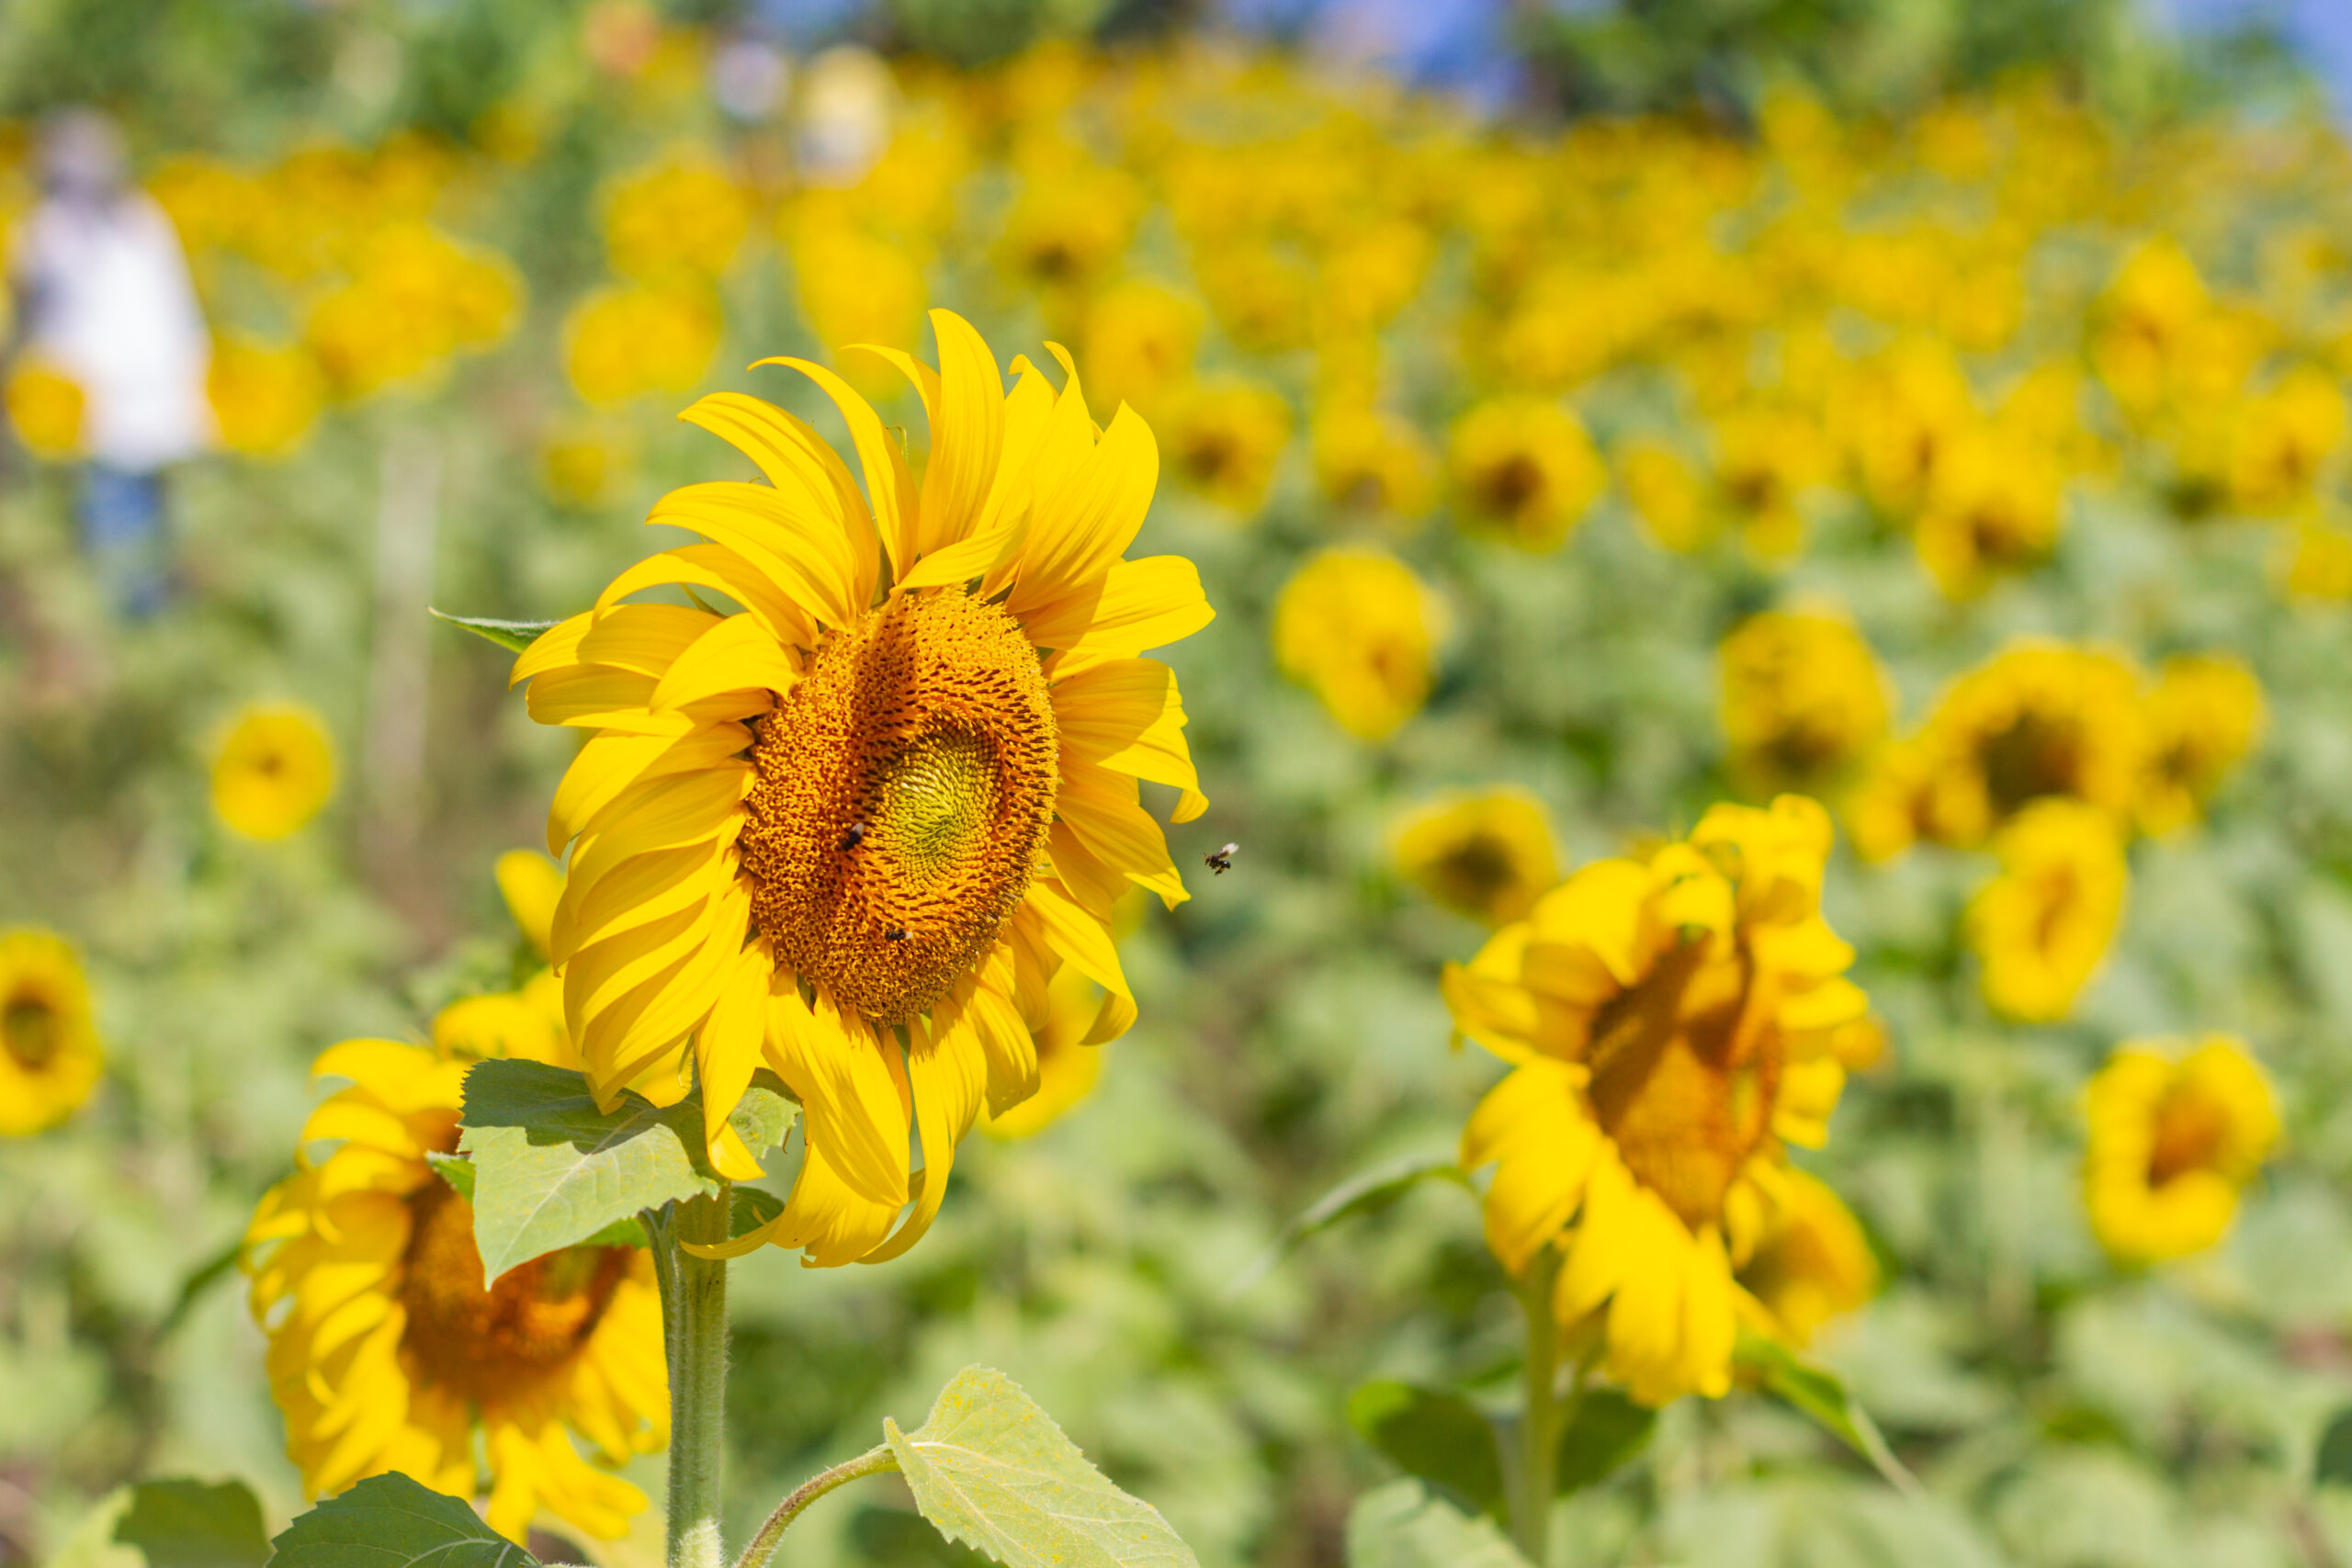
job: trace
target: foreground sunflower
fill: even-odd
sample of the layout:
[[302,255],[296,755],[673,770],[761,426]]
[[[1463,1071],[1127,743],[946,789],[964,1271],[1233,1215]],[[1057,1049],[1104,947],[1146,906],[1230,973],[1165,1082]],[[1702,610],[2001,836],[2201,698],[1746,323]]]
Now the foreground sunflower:
[[[648,521],[698,531],[707,542],[662,552],[614,579],[593,609],[548,630],[515,663],[535,718],[593,731],[556,794],[548,847],[571,846],[569,883],[553,916],[549,947],[593,1091],[608,1105],[628,1086],[667,1104],[698,1083],[717,1168],[735,1177],[759,1173],[725,1122],[756,1068],[770,1066],[801,1100],[807,1155],[783,1213],[724,1251],[773,1242],[820,1266],[899,1256],[936,1216],[956,1146],[986,1105],[1001,1113],[1036,1089],[1036,1046],[1025,1008],[1067,964],[1104,989],[1082,1043],[1117,1037],[1136,1016],[1109,928],[1114,900],[1137,884],[1173,905],[1187,896],[1157,823],[1139,806],[1140,778],[1182,790],[1176,821],[1203,811],[1173,673],[1139,654],[1195,632],[1213,617],[1192,564],[1175,556],[1125,560],[1157,483],[1153,434],[1128,408],[1098,429],[1068,355],[1062,389],[1018,357],[1012,389],[977,332],[945,310],[932,313],[942,366],[872,349],[916,385],[930,418],[931,455],[920,486],[874,409],[831,370],[783,359],[829,393],[849,425],[865,483],[797,416],[737,393],[706,397],[683,417],[730,441],[769,481],[690,485],[658,502]],[[726,594],[740,611],[621,602],[657,583]],[[910,1173],[910,1122],[925,1164]]]
[[2267,1157],[2280,1133],[2278,1114],[2271,1088],[2240,1040],[2212,1033],[2195,1043],[2138,1040],[2120,1046],[2089,1085],[2085,1097],[2088,1140],[2085,1167],[2086,1201],[2093,1231],[2113,1258],[2127,1265],[2143,1265],[2197,1253],[2220,1242],[2234,1214],[2241,1190]]
[[1525,1276],[1548,1247],[1559,1269],[1551,1306],[1563,1327],[1589,1334],[1609,1371],[1646,1404],[1728,1391],[1738,1322],[1771,1330],[1773,1315],[1734,1278],[1790,1220],[1784,1143],[1819,1145],[1845,1078],[1841,1054],[1868,1036],[1864,994],[1842,976],[1854,953],[1822,920],[1818,893],[1832,831],[1824,809],[1805,797],[1781,796],[1768,809],[1717,805],[1684,842],[1585,866],[1443,979],[1458,1030],[1513,1066],[1471,1116],[1461,1148],[1464,1168],[1495,1167],[1484,1207],[1489,1247],[1513,1276]]
[[21,1136],[41,1132],[63,1120],[85,1101],[96,1085],[103,1066],[103,1050],[95,1029],[86,981],[71,945],[49,931],[27,928],[0,932],[0,1135]]

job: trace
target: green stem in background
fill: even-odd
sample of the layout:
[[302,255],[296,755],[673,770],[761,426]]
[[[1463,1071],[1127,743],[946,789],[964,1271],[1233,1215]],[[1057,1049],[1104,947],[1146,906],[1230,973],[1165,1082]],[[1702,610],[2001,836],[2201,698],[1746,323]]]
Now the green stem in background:
[[897,1472],[899,1465],[887,1443],[815,1475],[786,1496],[765,1521],[738,1560],[735,1568],[765,1568],[784,1530],[813,1502],[849,1482],[867,1475]]
[[1549,1560],[1550,1525],[1562,1408],[1556,1395],[1560,1334],[1552,1303],[1560,1258],[1549,1245],[1538,1252],[1518,1291],[1527,1323],[1526,1405],[1521,1427],[1521,1450],[1516,1472],[1517,1493],[1511,1511],[1514,1540],[1527,1561],[1542,1568]]
[[718,1243],[727,1240],[731,1195],[724,1182],[718,1195],[669,1204],[644,1216],[662,1299],[672,1416],[667,1497],[666,1568],[722,1568],[721,1497],[727,1342],[725,1261],[698,1258],[684,1250],[680,1242]]

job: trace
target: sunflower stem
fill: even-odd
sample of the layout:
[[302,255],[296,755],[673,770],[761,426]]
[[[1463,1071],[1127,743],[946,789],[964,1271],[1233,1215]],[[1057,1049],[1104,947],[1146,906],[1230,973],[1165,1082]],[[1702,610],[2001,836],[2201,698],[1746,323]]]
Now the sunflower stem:
[[1546,1245],[1532,1260],[1518,1292],[1527,1323],[1526,1406],[1521,1427],[1521,1449],[1517,1468],[1517,1493],[1511,1511],[1514,1540],[1526,1559],[1537,1568],[1545,1568],[1550,1555],[1550,1531],[1561,1408],[1557,1396],[1559,1331],[1553,1306],[1554,1289],[1560,1263],[1556,1252]]
[[897,1472],[898,1460],[887,1443],[817,1474],[789,1494],[765,1521],[738,1560],[734,1568],[765,1568],[784,1530],[813,1502],[849,1482],[867,1475]]
[[731,1196],[724,1181],[717,1196],[671,1203],[644,1216],[661,1292],[671,1403],[666,1562],[668,1568],[722,1568],[721,1494],[727,1343],[725,1261],[698,1258],[679,1245],[685,1240],[707,1244],[726,1241]]

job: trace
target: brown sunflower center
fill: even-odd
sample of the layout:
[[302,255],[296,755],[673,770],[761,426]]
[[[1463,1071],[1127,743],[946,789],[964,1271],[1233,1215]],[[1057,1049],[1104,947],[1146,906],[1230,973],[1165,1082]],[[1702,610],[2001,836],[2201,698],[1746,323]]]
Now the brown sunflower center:
[[1481,833],[1467,838],[1435,863],[1435,878],[1449,901],[1459,907],[1485,909],[1519,886],[1521,877],[1520,867],[1510,845],[1495,835]]
[[1487,511],[1498,516],[1516,518],[1540,500],[1545,486],[1542,468],[1531,455],[1515,452],[1488,469],[1482,477],[1481,490]]
[[402,1341],[424,1379],[474,1400],[493,1399],[526,1386],[574,1355],[593,1332],[628,1270],[630,1247],[573,1247],[528,1262],[503,1274],[487,1290],[473,1233],[474,1212],[466,1199],[436,1179],[409,1199],[413,1224],[401,1293],[408,1322]]
[[2159,1103],[2146,1178],[2151,1188],[2161,1188],[2181,1175],[2215,1167],[2228,1131],[2227,1118],[2222,1107],[2209,1096],[2176,1088],[2166,1093]]
[[931,1008],[983,955],[1026,892],[1053,820],[1059,762],[1057,722],[1035,649],[1003,608],[953,591],[901,595],[854,626],[831,634],[806,676],[758,733],[742,855],[757,884],[752,914],[783,964],[865,1017],[891,1024]]
[[28,1071],[37,1071],[48,1066],[62,1044],[61,1021],[55,1009],[40,996],[12,996],[0,1010],[0,1049]]
[[1997,815],[2005,818],[2030,801],[2044,795],[2079,794],[2086,763],[2085,740],[2078,725],[2029,711],[2001,730],[1984,739],[1979,752],[1987,787]]
[[1750,960],[1721,938],[1686,942],[1665,954],[1640,982],[1605,1005],[1595,1018],[1589,1049],[1589,1098],[1598,1120],[1635,1179],[1657,1193],[1691,1228],[1722,1221],[1724,1200],[1741,1168],[1766,1140],[1781,1074],[1781,1042],[1758,1004]]

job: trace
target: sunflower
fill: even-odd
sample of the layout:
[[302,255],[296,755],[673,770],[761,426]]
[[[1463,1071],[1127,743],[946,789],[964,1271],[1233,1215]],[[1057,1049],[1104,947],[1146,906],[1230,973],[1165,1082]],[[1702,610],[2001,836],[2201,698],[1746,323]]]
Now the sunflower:
[[[785,1211],[729,1249],[773,1242],[820,1266],[899,1256],[936,1216],[957,1145],[985,1103],[1000,1113],[1035,1089],[1035,999],[1067,964],[1105,988],[1083,1043],[1115,1038],[1136,1016],[1108,925],[1114,902],[1132,883],[1174,904],[1188,895],[1137,790],[1145,777],[1180,789],[1177,821],[1203,811],[1172,672],[1139,653],[1191,634],[1213,618],[1193,566],[1180,558],[1121,558],[1145,517],[1159,464],[1150,430],[1126,408],[1099,433],[1067,354],[1061,392],[1023,358],[1011,391],[987,344],[958,316],[933,311],[942,367],[874,349],[917,386],[931,417],[931,456],[920,488],[876,412],[831,370],[788,359],[832,397],[851,428],[866,485],[798,418],[743,395],[716,394],[684,414],[750,455],[770,482],[690,485],[658,502],[649,521],[696,530],[707,541],[655,555],[610,582],[595,607],[546,632],[515,663],[535,718],[593,731],[553,802],[549,848],[571,846],[569,883],[553,916],[550,949],[594,1093],[610,1104],[628,1085],[667,1103],[698,1082],[717,1168],[737,1177],[759,1173],[725,1122],[755,1069],[770,1066],[802,1101],[806,1156]],[[665,582],[731,597],[736,613],[621,600]],[[910,1122],[924,1150],[921,1176],[908,1169]]]
[[62,1121],[86,1100],[101,1074],[104,1053],[94,1026],[86,981],[72,947],[55,934],[34,928],[0,931],[0,1135],[20,1136],[40,1132]]
[[1793,1348],[1803,1349],[1828,1321],[1860,1308],[1876,1293],[1880,1279],[1877,1262],[1859,1223],[1829,1187],[1806,1172],[1788,1168],[1772,1172],[1774,1208],[1746,1263],[1736,1271],[1736,1280],[1767,1315],[1771,1335]]
[[1136,277],[1110,288],[1088,306],[1081,358],[1091,384],[1110,398],[1152,407],[1156,394],[1188,377],[1193,365],[1203,323],[1203,308],[1196,299],[1159,283]]
[[2139,807],[2141,827],[2154,835],[2168,832],[2195,822],[2233,768],[2253,749],[2267,719],[2262,688],[2251,671],[2240,660],[2222,655],[2181,655],[2167,660],[2145,700],[2149,742]]
[[1825,783],[1845,771],[1884,737],[1889,722],[1888,682],[1868,643],[1849,623],[1828,614],[1766,611],[1747,618],[1724,637],[1717,651],[1722,681],[1721,713],[1734,772],[1767,788]]
[[1274,610],[1272,637],[1277,662],[1286,675],[1313,691],[1341,727],[1363,739],[1382,740],[1419,710],[1434,683],[1436,644],[1443,629],[1441,605],[1408,568],[1386,552],[1362,547],[1321,550],[1304,564],[1283,589]]
[[1179,483],[1228,510],[1238,521],[1253,516],[1262,507],[1278,462],[1290,439],[1292,420],[1289,404],[1273,387],[1244,377],[1221,377],[1184,383],[1168,392],[1161,403],[1161,423],[1168,431],[1172,468]]
[[2178,1042],[2134,1041],[2119,1047],[2087,1088],[2084,1104],[2089,1132],[2085,1168],[2086,1201],[2092,1227],[2102,1245],[2120,1263],[2142,1265],[2197,1253],[2219,1242],[2233,1216],[2240,1192],[2269,1154],[2279,1134],[2279,1120],[2270,1087],[2241,1040],[2211,1033],[2191,1047]]
[[1981,987],[1988,1006],[2006,1019],[2045,1023],[2064,1018],[2108,951],[2120,921],[2130,878],[2122,838],[2112,817],[2076,800],[2052,798],[2035,802],[2001,829],[1993,841],[2002,869],[1973,898],[1966,915],[1967,940],[1982,960]]
[[1440,905],[1495,928],[1525,917],[1540,895],[1558,881],[1557,856],[1543,805],[1524,790],[1497,789],[1435,801],[1418,808],[1398,824],[1395,836],[1395,857],[1403,874]]
[[1452,427],[1448,460],[1453,487],[1464,520],[1532,551],[1556,548],[1601,492],[1607,473],[1581,422],[1556,403],[1540,399],[1498,398],[1474,406]]
[[1090,1096],[1101,1075],[1104,1047],[1082,1043],[1100,1005],[1101,988],[1073,965],[1065,965],[1046,987],[1043,1018],[1031,1020],[1038,1072],[1038,1087],[1032,1096],[982,1120],[983,1130],[1001,1139],[1015,1140],[1033,1136]]
[[231,829],[246,838],[266,841],[286,839],[308,824],[332,795],[337,766],[333,743],[322,720],[314,712],[297,704],[249,706],[229,730],[217,753],[211,774],[212,803],[217,815]]
[[2049,556],[2060,533],[2064,471],[2052,455],[2037,443],[1988,429],[1968,432],[1951,442],[1940,458],[1913,536],[1921,560],[1948,599],[1967,600],[1984,592],[1999,573],[2025,570]]
[[1416,522],[1427,513],[1435,498],[1436,459],[1414,424],[1391,412],[1340,400],[1317,411],[1312,431],[1312,455],[1318,483],[1327,499],[1345,509],[1406,523]]
[[1685,841],[1586,866],[1539,901],[1527,919],[1502,929],[1469,964],[1448,966],[1442,987],[1459,1031],[1513,1066],[1470,1118],[1461,1149],[1464,1168],[1496,1167],[1484,1203],[1488,1245],[1510,1273],[1522,1275],[1547,1245],[1562,1261],[1553,1305],[1564,1327],[1589,1324],[1611,1371],[1644,1404],[1728,1390],[1737,1320],[1766,1315],[1734,1276],[1752,1263],[1786,1202],[1784,1142],[1819,1145],[1844,1081],[1840,1049],[1865,1037],[1866,998],[1843,975],[1854,955],[1819,915],[1819,886],[1832,835],[1827,814],[1809,798],[1784,795],[1766,809],[1717,805]]

